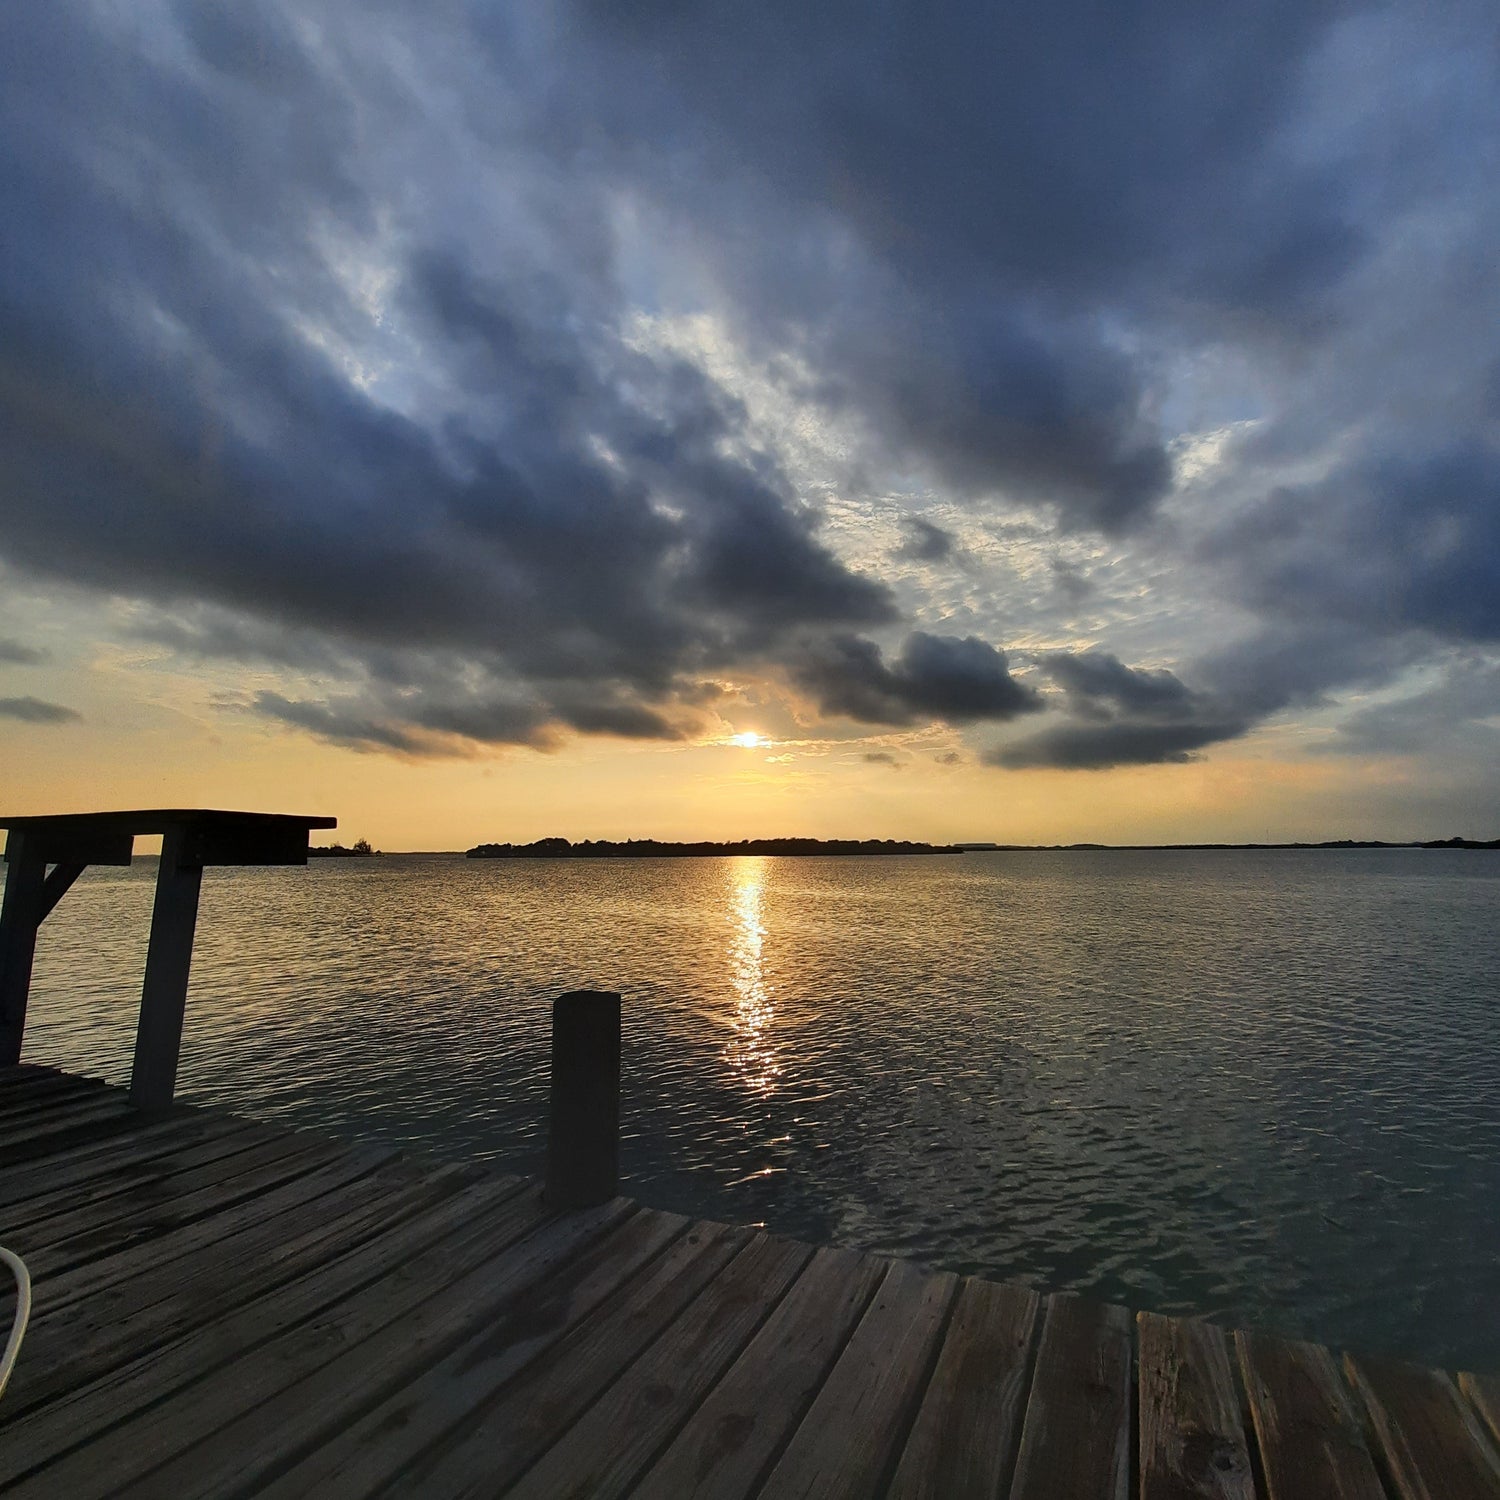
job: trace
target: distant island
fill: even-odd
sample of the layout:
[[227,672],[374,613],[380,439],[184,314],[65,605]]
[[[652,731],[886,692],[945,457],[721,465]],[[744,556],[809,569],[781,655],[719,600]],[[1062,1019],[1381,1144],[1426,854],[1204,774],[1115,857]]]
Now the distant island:
[[383,851],[374,849],[368,841],[362,838],[349,847],[336,843],[326,846],[309,846],[308,851],[309,857],[342,858],[363,858],[380,856]]
[[1016,852],[1226,850],[1393,849],[1451,849],[1500,850],[1500,839],[1484,841],[1458,837],[1448,839],[1397,841],[1340,839],[1315,842],[1251,843],[1206,842],[1196,843],[1114,845],[1089,842],[1047,845],[1025,845],[990,843],[978,844],[972,843],[954,846],[963,852]]
[[[1423,841],[1338,840],[1284,843],[1206,843],[1110,845],[1099,843],[1028,845],[973,842],[940,845],[884,839],[847,840],[806,838],[775,838],[720,842],[671,842],[649,839],[572,841],[552,836],[524,844],[483,843],[465,851],[468,858],[584,858],[713,857],[755,855],[807,856],[920,855],[998,852],[1195,851],[1346,849],[1447,849],[1500,850],[1500,839],[1485,841],[1458,837]],[[376,853],[362,840],[351,850],[337,845],[308,851],[318,855]]]
[[571,841],[554,836],[526,844],[484,843],[466,851],[468,858],[588,858],[693,857],[750,855],[848,856],[853,855],[925,855],[959,853],[958,846],[878,839],[856,840],[830,840],[811,838],[775,838],[744,840],[736,842],[667,842],[651,839]]

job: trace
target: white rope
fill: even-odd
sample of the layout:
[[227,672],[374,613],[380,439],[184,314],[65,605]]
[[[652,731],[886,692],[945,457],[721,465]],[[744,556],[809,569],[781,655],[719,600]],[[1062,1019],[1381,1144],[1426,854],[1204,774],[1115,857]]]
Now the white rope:
[[0,1246],[0,1258],[11,1271],[15,1279],[17,1288],[17,1303],[11,1331],[0,1359],[0,1395],[2,1397],[17,1358],[31,1311],[31,1283],[29,1273],[21,1258],[5,1247]]

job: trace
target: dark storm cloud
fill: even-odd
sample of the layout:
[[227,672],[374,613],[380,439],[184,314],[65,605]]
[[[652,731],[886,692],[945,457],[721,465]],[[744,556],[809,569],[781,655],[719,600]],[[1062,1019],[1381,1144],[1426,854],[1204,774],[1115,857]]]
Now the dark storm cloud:
[[[550,745],[564,730],[666,739],[689,731],[716,676],[788,676],[832,712],[874,723],[1005,721],[1042,703],[986,641],[912,632],[890,661],[877,643],[906,628],[890,588],[838,558],[762,428],[707,370],[638,336],[634,314],[710,311],[792,404],[844,418],[860,449],[851,465],[1012,517],[1018,507],[1164,560],[1174,546],[1253,619],[1240,646],[1200,658],[1171,642],[1186,681],[1091,653],[1047,666],[1068,722],[996,753],[1078,766],[1183,757],[1284,710],[1419,661],[1422,641],[1492,643],[1500,636],[1493,188],[1485,174],[1500,128],[1486,7],[1274,1],[1250,9],[1158,0],[1124,8],[771,2],[410,9],[322,0],[315,18],[276,0],[206,5],[0,7],[0,553],[19,573],[82,584],[144,610],[135,627],[184,652],[277,664],[318,684],[260,698],[260,712],[338,742],[416,754],[448,741]],[[1195,430],[1256,415],[1223,462],[1223,504],[1157,517],[1173,486],[1174,397],[1220,355],[1248,369],[1241,388],[1202,396]],[[950,561],[950,534],[913,518],[904,556]]]
[[1358,710],[1340,724],[1338,739],[1326,747],[1328,753],[1419,754],[1436,746],[1464,750],[1484,759],[1487,770],[1493,767],[1500,744],[1500,665],[1464,656],[1449,664],[1433,684],[1406,696],[1375,703]]
[[0,638],[0,664],[13,665],[34,665],[42,663],[47,660],[47,653],[42,649],[29,646],[17,640],[6,638]]
[[1068,721],[987,751],[984,762],[1008,769],[1043,767],[1084,770],[1110,768],[1121,765],[1183,762],[1208,745],[1243,735],[1255,719],[1219,697],[1191,689],[1170,671],[1131,668],[1111,654],[1097,649],[1079,653],[1047,652],[1037,658],[1041,670],[1061,688]]
[[907,536],[892,554],[899,559],[932,563],[947,562],[954,557],[957,547],[953,533],[921,517],[905,517],[902,524]]
[[1383,634],[1414,628],[1454,641],[1489,642],[1500,640],[1500,446],[1473,441],[1430,452],[1367,454],[1311,484],[1281,486],[1238,523],[1213,536],[1205,548],[1216,561],[1228,561],[1247,596],[1268,614],[1336,621]]
[[[4,551],[18,567],[153,602],[155,636],[203,653],[281,658],[293,641],[303,667],[352,662],[355,677],[404,650],[404,695],[305,705],[267,697],[266,711],[328,737],[409,750],[405,726],[499,742],[533,742],[548,719],[585,731],[668,738],[677,733],[658,705],[692,691],[694,675],[765,654],[789,631],[883,623],[895,617],[888,591],[836,560],[773,458],[746,441],[743,409],[691,364],[637,353],[620,337],[620,309],[584,233],[569,238],[566,254],[481,275],[451,246],[404,237],[397,249],[389,321],[421,349],[425,378],[446,386],[441,421],[401,413],[372,399],[328,346],[368,325],[320,239],[367,234],[381,213],[379,190],[358,180],[349,126],[360,81],[334,48],[307,55],[271,8],[208,20],[188,7],[189,66],[168,46],[132,51],[65,9],[54,32],[0,20],[17,86],[3,95],[8,234],[0,254],[0,438],[6,448]],[[468,655],[516,684],[526,709],[455,704],[410,652]]]
[[1000,747],[984,756],[986,763],[1009,769],[1041,768],[1099,770],[1126,765],[1187,762],[1195,752],[1213,743],[1237,737],[1249,726],[1242,719],[1217,722],[1157,723],[1122,722],[1060,725],[1012,745]]
[[1040,658],[1042,669],[1066,692],[1072,711],[1088,717],[1110,717],[1117,713],[1153,718],[1169,718],[1179,715],[1192,704],[1195,696],[1171,671],[1130,668],[1114,656],[1099,649],[1078,653],[1051,652]]
[[74,709],[28,696],[0,698],[0,716],[34,724],[57,724],[78,721],[83,717]]
[[875,642],[850,635],[833,636],[809,645],[792,667],[793,679],[816,699],[823,713],[843,715],[863,723],[908,725],[927,718],[958,724],[1008,720],[1042,707],[1036,691],[1011,676],[1005,653],[975,637],[942,637],[915,631],[908,636],[894,662],[888,665]]
[[1167,0],[1110,13],[1083,1],[1046,6],[799,4],[578,5],[579,66],[592,65],[594,113],[559,115],[558,129],[596,151],[609,139],[632,182],[654,192],[666,213],[691,212],[696,250],[742,309],[751,336],[795,347],[810,361],[819,395],[864,417],[892,450],[930,465],[946,484],[976,496],[1001,491],[1053,506],[1065,525],[1119,531],[1138,523],[1170,485],[1170,462],[1149,412],[1148,373],[1108,328],[1111,309],[1133,306],[1233,320],[1248,312],[1273,327],[1304,323],[1361,248],[1339,178],[1283,130],[1329,24],[1346,6],[1278,2],[1248,11]]

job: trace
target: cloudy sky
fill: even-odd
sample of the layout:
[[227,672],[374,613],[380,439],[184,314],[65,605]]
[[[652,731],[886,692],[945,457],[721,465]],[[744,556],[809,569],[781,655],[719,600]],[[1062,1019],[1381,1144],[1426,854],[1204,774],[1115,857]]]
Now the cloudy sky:
[[382,0],[20,0],[0,8],[0,724],[7,811],[194,803],[327,813],[389,847],[455,847],[483,838],[849,834],[1030,840],[1497,835],[1500,803],[1500,12],[1493,3],[980,3]]

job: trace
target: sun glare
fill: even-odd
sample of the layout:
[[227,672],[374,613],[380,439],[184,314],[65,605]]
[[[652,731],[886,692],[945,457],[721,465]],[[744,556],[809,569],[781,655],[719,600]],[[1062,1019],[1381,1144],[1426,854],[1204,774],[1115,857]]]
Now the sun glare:
[[745,748],[754,749],[767,742],[755,731],[746,731],[730,736],[730,743]]

